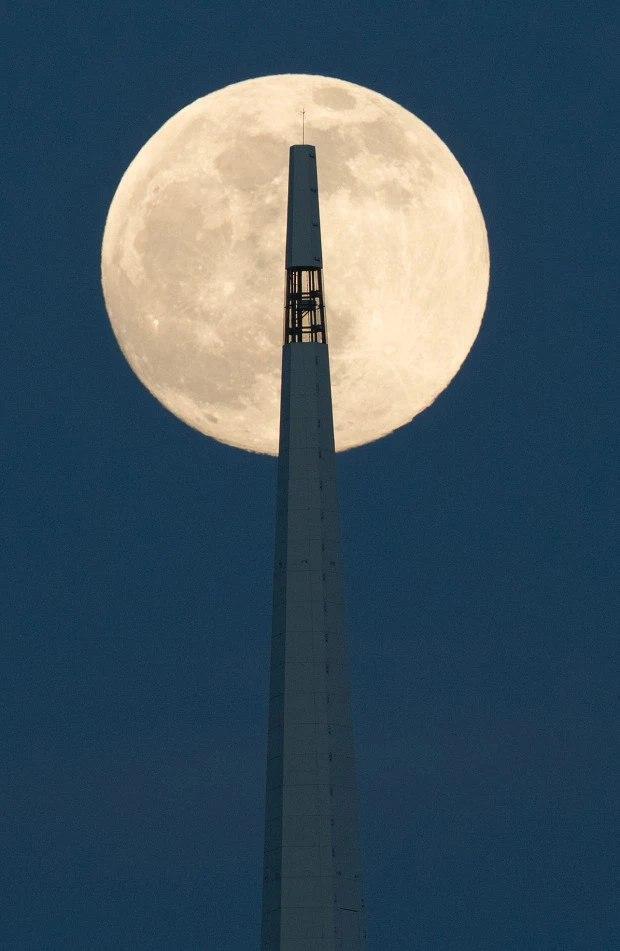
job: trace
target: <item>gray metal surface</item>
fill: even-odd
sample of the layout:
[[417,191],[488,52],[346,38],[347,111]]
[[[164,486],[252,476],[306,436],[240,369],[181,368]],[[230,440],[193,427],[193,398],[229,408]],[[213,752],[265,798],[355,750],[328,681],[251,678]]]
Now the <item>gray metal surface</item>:
[[262,951],[364,951],[365,930],[358,829],[354,750],[344,618],[340,538],[328,349],[321,343],[288,343],[283,350],[282,391],[269,712],[262,937]]
[[322,260],[316,157],[315,146],[307,145],[290,146],[289,161],[289,180],[286,255],[286,268],[322,268]]

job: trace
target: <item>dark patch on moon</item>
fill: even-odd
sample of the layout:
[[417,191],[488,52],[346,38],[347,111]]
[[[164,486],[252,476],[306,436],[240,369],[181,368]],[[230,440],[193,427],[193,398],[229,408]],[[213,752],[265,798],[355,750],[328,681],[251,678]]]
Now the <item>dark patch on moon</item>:
[[[317,89],[313,94],[313,98],[316,103],[336,110],[347,110],[354,109],[356,105],[356,101],[353,95],[344,89],[332,88]],[[309,119],[311,117],[309,112]]]
[[288,150],[279,137],[265,133],[245,136],[237,136],[234,146],[225,150],[215,158],[214,163],[228,186],[234,186],[244,191],[271,180],[271,170],[279,166],[288,167]]
[[384,184],[376,192],[377,198],[391,207],[397,208],[410,205],[412,199],[412,194],[410,189],[403,186],[398,181],[393,181]]

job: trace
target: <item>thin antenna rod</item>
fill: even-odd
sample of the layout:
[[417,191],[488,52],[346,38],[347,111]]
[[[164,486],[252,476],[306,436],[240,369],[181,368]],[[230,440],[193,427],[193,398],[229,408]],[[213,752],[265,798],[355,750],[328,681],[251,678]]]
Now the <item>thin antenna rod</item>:
[[302,144],[305,144],[305,109],[306,108],[302,109]]

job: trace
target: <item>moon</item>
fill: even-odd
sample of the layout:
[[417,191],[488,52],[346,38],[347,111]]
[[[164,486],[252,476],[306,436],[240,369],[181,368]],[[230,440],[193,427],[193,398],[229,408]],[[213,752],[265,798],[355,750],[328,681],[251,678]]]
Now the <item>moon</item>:
[[121,179],[109,209],[102,245],[102,284],[107,311],[120,348],[140,380],[159,401],[184,422],[220,442],[254,452],[277,455],[285,277],[284,264],[289,146],[302,140],[301,110],[305,108],[305,141],[316,146],[322,237],[327,330],[330,354],[336,448],[341,451],[369,443],[406,424],[433,402],[458,372],[480,329],[489,283],[489,249],[483,216],[469,180],[450,150],[425,123],[397,103],[370,89],[332,77],[293,74],[265,76],[230,85],[195,101],[170,118],[143,146]]

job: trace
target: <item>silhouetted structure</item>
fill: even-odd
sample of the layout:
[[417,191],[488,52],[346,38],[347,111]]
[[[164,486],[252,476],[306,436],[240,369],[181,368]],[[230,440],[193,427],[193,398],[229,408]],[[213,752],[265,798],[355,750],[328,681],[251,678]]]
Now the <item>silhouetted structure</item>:
[[364,951],[365,939],[352,722],[344,623],[339,517],[329,363],[322,281],[322,259],[315,147],[298,144],[290,148],[286,268],[286,294],[282,378],[269,712],[262,934],[262,951]]

